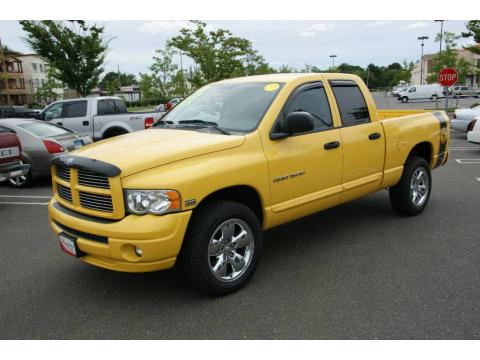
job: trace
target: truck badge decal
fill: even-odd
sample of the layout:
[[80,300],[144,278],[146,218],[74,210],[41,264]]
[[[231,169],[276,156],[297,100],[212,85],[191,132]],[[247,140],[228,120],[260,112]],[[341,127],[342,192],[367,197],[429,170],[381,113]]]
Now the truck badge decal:
[[291,179],[304,175],[305,175],[305,171],[303,170],[296,172],[291,174],[278,177],[277,177],[273,179],[273,183],[276,183]]

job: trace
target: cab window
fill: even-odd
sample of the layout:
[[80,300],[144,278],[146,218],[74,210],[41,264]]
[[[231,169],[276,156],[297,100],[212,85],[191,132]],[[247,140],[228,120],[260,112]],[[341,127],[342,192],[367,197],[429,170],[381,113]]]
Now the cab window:
[[44,115],[44,119],[48,121],[51,120],[61,118],[62,114],[62,110],[64,105],[64,103],[59,103],[51,105],[47,110],[46,108]]
[[80,102],[75,102],[65,103],[63,111],[63,116],[64,118],[68,118],[85,117],[87,113],[87,101],[78,101]]
[[342,123],[343,126],[350,126],[371,122],[367,105],[362,93],[354,81],[331,81],[330,83],[339,109]]
[[304,111],[313,115],[315,123],[314,131],[318,131],[327,130],[333,128],[333,123],[330,109],[327,96],[324,88],[321,84],[315,87],[309,87],[307,84],[307,88],[298,92],[287,105],[283,116],[285,116],[292,112],[299,111]]

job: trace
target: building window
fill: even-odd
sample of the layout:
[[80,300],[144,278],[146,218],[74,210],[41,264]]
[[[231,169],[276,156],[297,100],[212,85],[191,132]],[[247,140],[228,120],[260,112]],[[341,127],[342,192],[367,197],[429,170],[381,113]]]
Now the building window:
[[41,85],[44,86],[46,82],[46,80],[45,79],[41,79]]
[[39,64],[39,68],[41,73],[43,73],[44,72],[43,65],[41,64]]
[[33,72],[37,72],[37,64],[36,63],[32,63]]
[[38,79],[34,79],[33,81],[34,83],[34,87],[35,89],[39,87],[39,80]]

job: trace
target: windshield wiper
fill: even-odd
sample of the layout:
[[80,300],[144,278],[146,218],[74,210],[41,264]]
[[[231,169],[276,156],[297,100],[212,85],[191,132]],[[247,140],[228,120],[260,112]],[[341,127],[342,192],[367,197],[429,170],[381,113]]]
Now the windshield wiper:
[[222,133],[226,135],[231,135],[228,131],[218,126],[219,125],[215,122],[207,121],[197,119],[194,119],[190,120],[182,120],[177,122],[180,124],[192,125],[196,126],[195,125],[203,127],[208,127],[213,128]]

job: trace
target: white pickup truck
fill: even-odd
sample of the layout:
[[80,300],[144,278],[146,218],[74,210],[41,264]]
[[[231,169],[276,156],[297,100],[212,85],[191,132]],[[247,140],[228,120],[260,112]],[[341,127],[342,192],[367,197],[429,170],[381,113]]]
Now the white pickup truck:
[[60,101],[52,103],[41,112],[38,117],[39,119],[60,125],[72,131],[83,133],[88,133],[92,139],[99,140],[119,135],[149,128],[160,118],[165,114],[161,112],[128,112],[123,100],[117,97],[87,97]]

